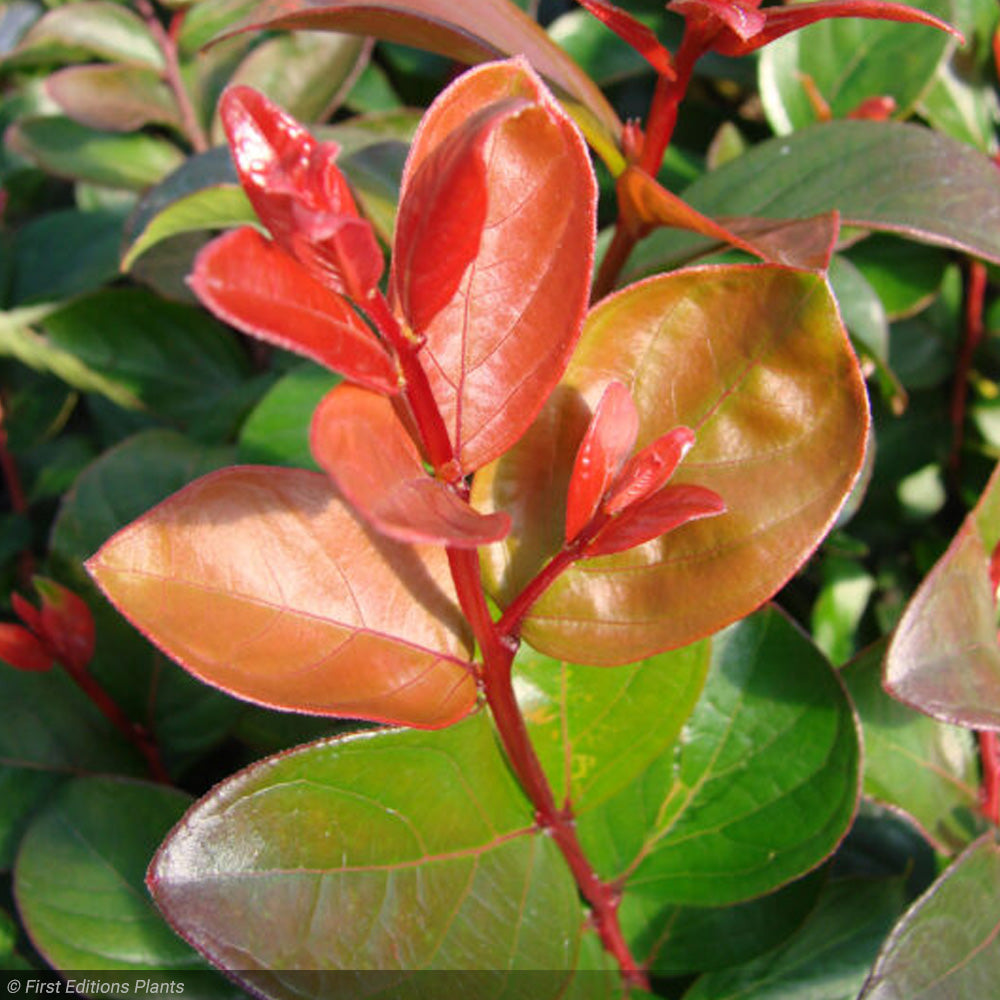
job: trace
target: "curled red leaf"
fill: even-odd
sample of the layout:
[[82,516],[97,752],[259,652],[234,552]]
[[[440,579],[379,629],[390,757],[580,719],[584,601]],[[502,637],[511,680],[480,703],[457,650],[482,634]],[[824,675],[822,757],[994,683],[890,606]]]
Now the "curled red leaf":
[[17,669],[29,672],[46,672],[54,666],[54,658],[39,639],[25,627],[3,622],[0,626],[0,659]]

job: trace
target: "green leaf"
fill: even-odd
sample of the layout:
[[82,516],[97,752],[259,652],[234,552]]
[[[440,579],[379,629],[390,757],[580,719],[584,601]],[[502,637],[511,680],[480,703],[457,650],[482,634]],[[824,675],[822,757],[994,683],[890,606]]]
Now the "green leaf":
[[[325,32],[298,31],[279,35],[264,42],[252,50],[236,69],[229,81],[229,85],[246,84],[264,94],[298,120],[308,122],[325,120],[341,102],[366,61],[371,44],[361,37]],[[217,114],[212,134],[222,142],[224,136]]]
[[[227,996],[236,992],[220,977],[207,977],[204,962],[170,929],[147,896],[143,882],[146,867],[160,839],[180,817],[189,801],[185,794],[173,789],[115,778],[93,777],[77,779],[60,789],[26,833],[15,867],[15,889],[22,919],[34,945],[56,969],[143,971],[159,984],[176,983],[197,989],[198,996]],[[201,970],[199,976],[185,982],[184,971]]]
[[940,720],[973,728],[1000,729],[1000,651],[998,647],[994,596],[989,573],[989,559],[1000,540],[1000,469],[998,465],[976,505],[945,552],[909,602],[888,649],[885,664],[885,687],[894,697],[920,711]]
[[563,545],[566,491],[572,463],[592,411],[611,378],[631,386],[640,417],[639,449],[680,424],[696,430],[697,442],[671,481],[710,487],[724,499],[728,512],[684,527],[626,553],[579,562],[557,579],[531,607],[521,632],[529,644],[557,658],[618,665],[696,640],[747,614],[772,595],[819,543],[847,496],[861,466],[867,429],[866,398],[860,374],[827,285],[818,275],[769,266],[692,269],[653,279],[607,298],[592,310],[566,375],[529,432],[507,454],[475,477],[472,500],[480,510],[504,509],[513,517],[515,541],[484,549],[484,580],[504,607]]
[[47,91],[62,111],[74,121],[91,129],[115,132],[130,132],[151,124],[165,125],[180,129],[180,117],[175,98],[159,72],[148,68],[120,65],[87,65],[67,68],[51,75],[47,81]]
[[796,931],[814,908],[828,876],[826,870],[821,868],[777,891],[730,907],[710,908],[666,904],[652,896],[625,893],[619,913],[624,932],[635,952],[653,972],[665,975],[691,974],[741,965],[781,945]]
[[229,20],[235,12],[240,19],[226,27],[223,36],[249,29],[286,29],[309,28],[369,35],[440,54],[457,61],[472,64],[522,54],[556,91],[590,142],[616,173],[625,166],[617,146],[621,123],[595,83],[545,34],[544,30],[508,0],[471,0],[459,5],[446,0],[297,0],[292,3],[281,0],[207,0],[205,15]]
[[84,0],[53,9],[36,22],[13,51],[2,62],[3,68],[28,67],[41,64],[74,61],[87,61],[96,57],[110,61],[147,65],[161,71],[164,65],[163,55],[142,19],[125,4],[95,0]]
[[[435,994],[433,970],[498,970],[461,978],[463,997],[515,996],[543,1000],[561,995],[577,959],[583,915],[572,879],[552,839],[535,832],[530,808],[500,756],[488,718],[480,713],[451,728],[433,733],[393,730],[344,737],[272,758],[223,783],[191,810],[157,855],[149,877],[154,896],[170,921],[211,960],[270,997],[321,997],[327,1000],[357,996],[357,982],[352,973],[332,974],[337,969],[386,970],[385,983],[422,995]],[[388,970],[423,970],[413,986]],[[520,978],[509,973],[527,969],[554,971]],[[297,969],[315,970],[315,978],[281,974]]]
[[[996,182],[996,168],[988,157],[948,137],[916,125],[866,121],[841,121],[811,126],[793,134],[765,141],[735,160],[703,176],[683,192],[684,199],[701,212],[712,217],[759,215],[776,218],[806,218],[837,208],[845,225],[895,232],[920,241],[961,250],[1000,263],[1000,186]],[[640,244],[621,279],[623,283],[689,260],[706,246],[705,241],[661,229]]]
[[144,769],[138,756],[60,668],[45,674],[29,674],[0,663],[0,870],[9,868],[28,820],[38,807],[46,802],[57,785],[70,776],[91,772],[142,774]]
[[372,143],[342,157],[340,165],[350,181],[364,214],[372,223],[376,232],[387,245],[392,243],[397,208],[399,203],[402,174],[409,148],[406,143],[390,140]]
[[931,302],[940,289],[948,261],[947,253],[939,249],[916,244],[891,235],[876,234],[858,243],[848,251],[847,256],[879,295],[888,318],[895,320],[918,312]]
[[875,586],[875,579],[854,559],[829,554],[823,561],[821,590],[811,612],[811,630],[815,642],[833,664],[838,666],[846,662],[855,651],[855,634]]
[[[759,89],[770,125],[781,136],[817,121],[817,113],[802,81],[807,74],[836,119],[844,117],[869,97],[889,96],[895,99],[898,117],[908,116],[929,84],[948,51],[956,44],[948,34],[933,28],[889,21],[833,17],[776,40],[762,51],[758,65]],[[950,0],[922,0],[912,5],[947,21],[953,12]]]
[[35,302],[55,302],[97,289],[117,276],[118,247],[122,234],[122,218],[116,213],[104,210],[83,212],[74,209],[65,209],[34,217],[18,230],[14,244],[14,261],[10,295],[11,305],[20,306]]
[[685,1000],[805,1000],[854,1000],[882,940],[904,905],[903,888],[899,879],[873,881],[847,880],[833,882],[824,893],[816,910],[785,946],[740,968],[708,974],[697,981],[685,995]]
[[729,905],[771,891],[819,864],[835,849],[852,821],[859,791],[860,755],[854,717],[848,699],[828,663],[796,626],[771,607],[750,617],[713,638],[712,663],[705,690],[679,741],[626,790],[579,820],[578,829],[584,850],[604,877],[622,878],[626,892],[665,903],[705,906]]
[[651,72],[650,65],[638,52],[612,32],[586,10],[573,9],[555,19],[547,28],[548,35],[581,66],[596,83],[603,87]]
[[1000,974],[1000,951],[997,947],[997,936],[1000,929],[1000,849],[993,834],[989,834],[970,847],[905,915],[887,940],[859,1000],[895,1000],[900,997],[919,997],[923,1000],[948,1000],[955,997],[985,997],[993,994]]
[[73,180],[81,180],[114,188],[141,190],[156,183],[183,162],[184,156],[171,142],[143,133],[119,135],[96,131],[59,115],[22,119],[10,126],[5,134],[7,145],[14,151],[30,160],[47,172]]
[[863,789],[865,794],[908,815],[941,852],[952,853],[963,848],[983,829],[978,814],[978,756],[972,735],[967,731],[928,719],[887,696],[881,688],[881,662],[885,644],[881,643],[864,652],[840,672],[861,719],[865,751]]
[[249,366],[233,335],[201,310],[165,301],[140,289],[108,289],[69,305],[42,319],[43,335],[27,329],[0,332],[0,352],[10,354],[40,370],[50,370],[79,389],[102,392],[120,406],[150,411],[203,437],[223,436],[231,431],[247,406],[242,390]]
[[705,641],[615,670],[559,662],[522,645],[515,663],[515,687],[536,749],[558,802],[569,800],[579,817],[634,781],[649,765],[675,743],[702,690],[709,664],[710,643]]
[[340,376],[318,365],[309,362],[298,365],[278,381],[250,414],[242,427],[239,439],[239,461],[250,463],[272,464],[318,469],[309,448],[309,430],[314,410],[325,395],[342,380]]
[[922,96],[919,107],[920,112],[935,129],[991,155],[997,152],[997,127],[1000,122],[1000,103],[994,83],[987,77],[970,71],[967,65],[961,66],[956,61],[941,64],[930,86]]

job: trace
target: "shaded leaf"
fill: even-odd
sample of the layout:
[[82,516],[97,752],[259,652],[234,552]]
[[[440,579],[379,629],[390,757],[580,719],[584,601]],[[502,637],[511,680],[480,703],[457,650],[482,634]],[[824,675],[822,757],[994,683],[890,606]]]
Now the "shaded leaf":
[[[196,985],[198,996],[228,996],[236,992],[219,976],[210,976],[203,960],[169,928],[144,891],[143,876],[155,846],[189,803],[188,795],[173,789],[114,778],[94,777],[77,779],[60,789],[27,831],[17,861],[14,878],[19,910],[34,945],[55,969],[117,970],[142,972],[149,981],[148,989]],[[185,982],[184,972],[196,970],[200,975]]]
[[47,172],[73,180],[81,180],[108,187],[140,190],[155,184],[183,161],[183,154],[176,146],[160,138],[140,132],[118,135],[95,131],[64,117],[54,116],[22,119],[10,126],[5,133],[5,140],[11,149],[32,161]]
[[863,790],[865,794],[908,815],[941,852],[952,853],[963,848],[981,831],[982,823],[978,819],[978,756],[972,735],[964,730],[930,720],[888,697],[881,689],[881,662],[885,644],[881,642],[855,659],[840,672],[860,716],[865,749]]
[[481,515],[459,496],[452,486],[426,472],[418,450],[395,411],[392,402],[381,395],[346,384],[333,389],[318,406],[311,427],[311,448],[314,456],[355,510],[379,532],[403,542],[431,543],[470,548],[502,539],[510,529],[509,517],[501,513]]
[[1000,664],[994,596],[989,570],[990,558],[1000,539],[1000,466],[991,477],[978,502],[945,552],[909,602],[889,645],[885,662],[885,688],[892,696],[914,708],[943,721],[975,728],[1000,729]]
[[588,812],[635,780],[651,763],[674,746],[701,693],[710,660],[710,645],[707,640],[612,671],[557,661],[522,644],[515,662],[515,688],[534,744],[558,803],[569,799],[576,816]]
[[[956,44],[947,34],[933,28],[891,21],[839,18],[825,20],[777,40],[762,51],[758,68],[761,95],[769,122],[778,134],[787,134],[818,120],[802,79],[806,73],[836,119],[845,117],[867,98],[889,96],[895,100],[898,118],[907,116],[929,84],[949,49]],[[948,21],[952,15],[951,0],[919,0],[918,8]]]
[[1000,849],[993,834],[989,834],[970,847],[907,913],[889,936],[859,1000],[894,1000],[902,996],[939,1000],[959,996],[987,996],[994,991],[1000,970],[1000,950],[996,947],[1000,924]]
[[[710,217],[766,215],[783,218],[811,216],[838,209],[844,225],[895,232],[925,242],[958,249],[1000,263],[1000,192],[994,164],[984,155],[948,137],[916,125],[865,121],[840,121],[815,126],[761,143],[739,158],[707,174],[681,193],[686,203]],[[704,243],[677,233],[657,232],[639,246],[622,277],[623,283],[684,261],[704,249]]]
[[[198,677],[244,699],[294,711],[398,721],[425,727],[445,726],[468,713],[475,703],[476,687],[466,658],[470,651],[454,599],[444,551],[370,538],[320,475],[305,471],[252,466],[223,470],[198,480],[116,535],[87,564],[111,601],[148,637]],[[273,669],[276,655],[283,669]]]
[[4,68],[70,61],[87,61],[95,57],[117,62],[143,64],[160,71],[164,64],[162,53],[142,19],[126,5],[105,0],[84,0],[75,3],[58,6],[50,10],[33,25],[15,49],[3,59]]
[[243,227],[214,240],[198,255],[190,282],[202,303],[219,317],[247,333],[288,350],[296,351],[374,390],[390,394],[399,388],[395,362],[374,334],[344,298],[322,284],[294,258],[253,228]]
[[[482,714],[435,734],[400,731],[360,734],[313,745],[264,762],[227,781],[192,809],[164,844],[151,869],[150,884],[156,900],[173,924],[213,961],[236,972],[238,979],[271,997],[356,998],[358,981],[353,970],[365,971],[367,987],[380,985],[398,995],[436,995],[449,983],[462,983],[462,997],[554,998],[562,994],[579,947],[583,916],[571,877],[551,838],[536,835],[529,807],[499,753],[488,719]],[[467,976],[435,979],[434,970],[483,970]],[[289,836],[289,816],[296,819],[294,835]],[[314,970],[308,979],[294,969]]]
[[699,268],[653,279],[606,299],[592,311],[566,377],[526,436],[505,456],[476,477],[472,499],[478,510],[503,509],[512,515],[518,548],[494,546],[484,551],[484,579],[505,606],[562,545],[564,506],[572,459],[594,407],[610,378],[629,384],[640,415],[640,447],[683,424],[696,430],[696,443],[672,481],[711,489],[724,500],[728,513],[690,525],[622,555],[580,562],[557,579],[533,606],[522,626],[525,639],[549,654],[568,659],[584,655],[590,663],[622,663],[705,636],[760,605],[798,568],[829,528],[858,474],[865,446],[867,418],[864,388],[829,291],[820,277],[775,267]]
[[[421,357],[456,453],[465,471],[472,471],[505,451],[524,431],[560,377],[578,337],[589,289],[594,234],[595,184],[586,148],[576,130],[524,62],[508,62],[470,71],[444,92],[430,108],[414,141],[404,174],[401,206],[396,228],[392,281],[395,302],[411,327],[427,338]],[[442,259],[440,247],[453,235],[459,246]]]
[[551,86],[555,87],[595,149],[612,165],[624,166],[616,145],[622,124],[595,84],[545,33],[534,21],[506,0],[475,0],[457,6],[448,0],[271,0],[214,0],[198,5],[222,17],[237,11],[242,20],[226,29],[225,34],[252,28],[311,28],[371,35],[401,44],[436,52],[458,61],[473,64],[514,55],[524,55]]
[[89,65],[66,68],[51,75],[46,80],[46,90],[63,112],[74,121],[93,129],[116,132],[132,132],[152,123],[179,127],[180,121],[175,99],[157,71],[145,68],[120,65]]
[[583,848],[604,878],[623,878],[624,891],[659,902],[718,907],[772,891],[818,865],[838,846],[854,815],[859,790],[860,753],[854,717],[848,700],[829,664],[801,632],[777,610],[769,608],[748,618],[712,639],[712,663],[703,694],[676,744],[665,751],[632,785],[597,809],[580,817],[578,828]]
[[854,1000],[882,940],[904,905],[903,888],[899,879],[866,881],[848,880],[833,882],[821,896],[818,906],[795,935],[782,947],[739,968],[708,974],[699,979],[685,996],[685,1000],[734,1000],[751,997],[755,1000]]

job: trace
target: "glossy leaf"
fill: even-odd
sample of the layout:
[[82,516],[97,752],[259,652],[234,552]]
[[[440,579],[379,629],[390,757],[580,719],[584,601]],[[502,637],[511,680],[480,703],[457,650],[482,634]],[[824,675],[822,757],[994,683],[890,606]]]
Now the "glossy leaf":
[[5,140],[11,149],[32,161],[47,172],[73,180],[80,180],[107,187],[140,190],[155,184],[183,161],[183,154],[176,146],[160,138],[142,133],[118,135],[95,131],[62,116],[21,119],[10,126],[5,134]]
[[[822,21],[776,41],[761,53],[759,68],[761,95],[769,122],[778,134],[786,134],[818,120],[816,113],[801,79],[806,73],[836,118],[843,118],[867,98],[886,95],[895,99],[898,117],[906,117],[928,85],[953,42],[946,33],[933,28],[887,21],[841,18]],[[920,9],[947,20],[953,15],[949,0],[921,0]]]
[[835,880],[823,893],[815,910],[787,943],[772,952],[736,969],[711,973],[699,979],[685,996],[686,1000],[733,1000],[750,996],[759,1000],[854,1000],[881,941],[904,905],[903,887],[898,879],[866,880]]
[[309,444],[309,429],[314,412],[322,400],[341,380],[338,375],[310,362],[303,362],[280,378],[249,415],[241,428],[238,444],[240,462],[285,465],[293,467],[319,469],[312,456]]
[[661,902],[703,906],[728,905],[771,891],[818,865],[836,848],[853,818],[859,791],[860,753],[854,717],[848,699],[827,662],[802,633],[778,611],[769,607],[712,639],[712,663],[703,693],[678,742],[664,752],[635,782],[596,811],[579,818],[578,829],[584,849],[604,878],[623,878],[626,892]]
[[949,997],[989,995],[994,989],[1000,970],[1000,952],[996,946],[1000,917],[1000,849],[993,834],[989,834],[968,849],[906,914],[889,936],[859,1000],[893,1000],[901,996],[918,996],[933,1000],[944,1000]]
[[506,456],[475,478],[473,502],[480,510],[503,509],[512,515],[518,549],[494,546],[484,552],[485,578],[502,605],[507,605],[562,543],[564,506],[572,459],[590,414],[610,378],[630,384],[640,416],[640,447],[682,424],[694,428],[697,442],[671,482],[711,489],[723,499],[728,513],[683,528],[621,556],[579,563],[560,577],[533,606],[522,627],[525,640],[553,656],[616,665],[695,640],[744,615],[768,598],[797,568],[825,534],[856,478],[865,448],[867,409],[861,378],[828,289],[818,276],[769,267],[729,267],[692,270],[650,280],[605,300],[592,311],[566,377],[528,434]]
[[[761,143],[746,154],[704,176],[681,193],[692,207],[711,217],[764,215],[784,218],[812,216],[835,209],[840,212],[843,224],[897,233],[932,244],[958,249],[1000,263],[1000,187],[996,182],[996,167],[986,156],[950,138],[914,125],[864,121],[840,121],[815,126]],[[648,238],[631,258],[622,283],[689,259],[705,243],[679,233],[660,231]]]
[[144,973],[153,992],[156,986],[195,987],[194,978],[185,983],[185,972],[198,970],[197,995],[226,996],[234,992],[222,978],[209,975],[204,961],[169,928],[143,890],[144,870],[158,842],[190,802],[186,794],[170,788],[105,777],[81,778],[62,787],[26,831],[13,876],[19,911],[34,945],[56,969],[118,970]]
[[283,348],[298,352],[374,390],[389,393],[397,391],[398,380],[394,361],[369,328],[343,297],[321,284],[291,256],[252,228],[243,227],[216,239],[198,255],[190,282],[202,303],[216,315],[245,332]]
[[977,728],[1000,729],[1000,648],[997,643],[995,600],[989,572],[990,558],[1000,539],[1000,467],[993,474],[977,504],[946,551],[910,601],[889,646],[885,663],[885,687],[895,698],[942,721]]
[[647,767],[674,746],[702,691],[710,661],[710,645],[707,640],[612,671],[558,661],[522,645],[515,662],[515,688],[534,744],[558,802],[569,799],[577,816],[592,810],[634,781]]
[[198,480],[113,537],[86,565],[112,602],[157,645],[201,679],[245,699],[288,710],[398,722],[427,727],[444,726],[467,714],[475,704],[476,686],[466,658],[471,650],[456,608],[443,550],[410,547],[369,536],[321,476],[310,472],[254,466],[223,470]]
[[[594,233],[594,179],[586,148],[576,130],[523,61],[489,65],[464,75],[431,106],[415,139],[404,174],[401,209],[396,229],[391,288],[404,319],[427,339],[421,356],[457,455],[468,472],[503,453],[524,431],[561,375],[577,340],[589,289]],[[459,234],[468,225],[476,239],[461,238],[462,252],[437,263],[446,234]],[[452,189],[438,185],[442,175],[452,179]],[[527,189],[523,177],[533,177]]]
[[[551,838],[536,835],[529,806],[500,756],[488,719],[482,713],[450,729],[432,734],[403,731],[362,734],[317,744],[263,762],[222,784],[190,811],[156,856],[149,878],[152,893],[170,921],[213,961],[234,972],[239,980],[270,997],[356,998],[356,971],[395,991],[437,995],[450,983],[462,982],[462,995],[478,1000],[498,995],[545,1000],[563,995],[580,943],[582,912],[572,880]],[[479,974],[435,980],[435,971],[480,970]],[[289,816],[301,820],[289,837]]]
[[638,431],[638,415],[627,388],[622,382],[612,381],[607,387],[598,403],[576,455],[568,486],[565,540],[570,541],[579,534],[595,514],[601,501],[626,458],[632,451]]
[[173,95],[156,71],[140,67],[89,65],[64,69],[48,77],[46,83],[49,95],[69,118],[89,128],[115,132],[131,132],[150,124],[158,124],[179,127],[179,116]]
[[158,70],[163,69],[163,55],[142,19],[127,6],[106,0],[83,0],[80,2],[56,7],[50,10],[31,27],[15,50],[2,61],[5,66],[27,66],[71,60],[87,61],[95,57],[117,62],[143,64]]
[[244,19],[223,33],[249,29],[306,28],[358,33],[436,52],[460,62],[473,64],[523,54],[559,93],[595,148],[614,167],[624,166],[616,147],[621,123],[597,87],[533,20],[505,0],[476,0],[458,5],[446,0],[288,0],[267,0],[263,3],[240,0],[217,0],[201,6],[220,12],[236,10]]
[[510,520],[505,514],[480,515],[449,485],[427,473],[418,450],[388,398],[347,384],[331,391],[316,410],[311,429],[311,448],[315,458],[354,509],[379,532],[403,542],[430,543],[472,548],[502,539],[509,532]]
[[863,787],[865,794],[907,815],[941,852],[952,853],[965,847],[981,831],[982,823],[978,818],[978,756],[972,735],[967,731],[931,720],[890,699],[881,689],[881,662],[885,644],[880,642],[840,671],[861,719],[865,750]]

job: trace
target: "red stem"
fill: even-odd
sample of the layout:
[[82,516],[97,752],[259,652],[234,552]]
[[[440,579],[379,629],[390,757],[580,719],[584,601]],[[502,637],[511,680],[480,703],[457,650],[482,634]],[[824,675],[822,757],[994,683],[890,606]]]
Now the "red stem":
[[136,748],[145,759],[150,776],[159,783],[171,784],[171,779],[161,759],[158,748],[147,730],[129,718],[86,669],[64,664],[63,665],[69,675],[88,698],[114,727]]
[[176,12],[172,17],[169,33],[162,25],[150,0],[136,0],[136,8],[164,56],[164,78],[174,95],[177,105],[182,129],[195,152],[206,152],[210,147],[210,142],[199,121],[180,71],[178,48],[176,39],[185,14],[183,10]]
[[953,440],[949,466],[953,474],[957,472],[961,462],[961,449],[963,445],[969,374],[976,351],[983,337],[984,327],[983,316],[988,277],[985,264],[971,259],[968,264],[965,293],[963,335],[954,378],[950,414],[953,430]]
[[996,732],[990,731],[980,731],[978,736],[982,769],[981,800],[981,808],[984,815],[993,825],[1000,825],[1000,741]]

